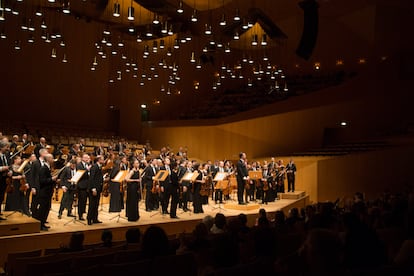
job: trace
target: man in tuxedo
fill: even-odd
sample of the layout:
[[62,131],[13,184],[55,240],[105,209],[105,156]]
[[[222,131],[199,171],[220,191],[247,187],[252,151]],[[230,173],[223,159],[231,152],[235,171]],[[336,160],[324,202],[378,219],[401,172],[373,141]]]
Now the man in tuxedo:
[[[1,214],[1,208],[4,198],[7,185],[6,182],[6,177],[11,176],[11,172],[9,171],[10,167],[10,162],[8,154],[9,144],[8,142],[1,140],[0,141],[0,216]],[[5,218],[0,217],[0,220],[5,220]]]
[[41,167],[39,173],[39,185],[40,187],[37,201],[39,206],[38,213],[38,218],[41,223],[41,230],[47,231],[49,227],[45,225],[50,210],[52,197],[53,194],[53,190],[57,176],[51,176],[51,168],[53,165],[53,155],[50,154],[46,154],[45,161]]
[[40,175],[40,170],[43,165],[46,161],[45,158],[48,153],[47,149],[42,147],[39,151],[39,158],[38,158],[32,163],[30,172],[30,176],[28,180],[28,182],[31,188],[32,197],[31,206],[31,210],[33,218],[40,220],[39,214],[38,213],[38,209],[39,207],[38,202],[40,187],[39,177]]
[[[171,161],[167,156],[164,161],[164,165],[159,169],[164,170],[168,173],[166,180],[161,183],[161,190],[162,196],[161,200],[162,206],[162,214],[170,214],[171,218],[179,218],[176,216],[176,212],[178,200],[178,181],[173,181],[176,177],[176,173],[172,170],[177,166],[175,165],[171,166]],[[167,210],[170,200],[171,197],[171,202],[170,213]]]
[[104,156],[105,154],[105,149],[103,143],[100,143],[100,146],[95,146],[94,149],[94,155],[97,156],[101,155]]
[[145,206],[147,212],[150,212],[155,209],[154,199],[154,195],[151,190],[152,190],[153,180],[157,172],[157,168],[156,167],[157,161],[156,159],[152,159],[150,163],[144,170],[143,175],[144,175],[142,179],[143,185],[146,189],[146,193]]
[[238,203],[241,205],[247,204],[243,201],[243,195],[245,187],[245,181],[249,179],[248,172],[246,164],[246,154],[242,151],[239,155],[240,159],[237,163],[237,191]]
[[288,182],[288,192],[294,192],[295,190],[295,180],[296,170],[296,166],[293,160],[294,159],[290,159],[290,162],[288,163],[286,167],[286,171]]
[[60,175],[61,185],[62,191],[63,189],[63,194],[58,214],[58,218],[61,219],[62,215],[64,209],[67,209],[67,216],[70,217],[75,217],[72,213],[72,206],[76,189],[76,185],[70,181],[75,174],[76,172],[76,159],[75,161],[74,159],[70,161],[70,165],[66,167],[65,168]]
[[79,220],[84,220],[83,215],[86,211],[86,206],[88,194],[87,190],[88,188],[89,175],[90,165],[89,166],[90,159],[89,155],[85,153],[82,156],[81,162],[76,165],[76,170],[83,170],[85,171],[80,179],[77,184],[78,198],[78,212]]
[[102,167],[104,163],[104,157],[100,155],[96,157],[94,166],[93,164],[90,170],[89,183],[88,187],[89,205],[87,216],[88,225],[92,225],[92,223],[103,223],[98,220],[98,211],[99,205],[100,195],[102,191],[103,183],[103,178]]

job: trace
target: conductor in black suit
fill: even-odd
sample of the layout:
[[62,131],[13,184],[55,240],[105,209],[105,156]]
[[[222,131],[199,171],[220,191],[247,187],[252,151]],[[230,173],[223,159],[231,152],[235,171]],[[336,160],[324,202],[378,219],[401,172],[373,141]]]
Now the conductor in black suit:
[[77,172],[79,170],[83,170],[85,171],[80,179],[77,184],[78,198],[78,212],[79,220],[86,220],[83,218],[83,214],[86,213],[86,206],[88,194],[87,190],[88,188],[89,174],[90,166],[89,164],[90,158],[88,154],[83,154],[82,156],[82,160],[81,162],[77,164],[76,168]]
[[243,151],[239,155],[240,159],[237,163],[237,191],[238,203],[241,205],[247,204],[243,202],[243,196],[245,185],[245,181],[249,179],[248,172],[246,164],[246,155]]
[[49,214],[53,192],[53,190],[57,176],[51,176],[51,168],[53,165],[53,155],[47,154],[45,157],[45,162],[41,167],[39,173],[39,182],[40,188],[38,196],[38,203],[39,207],[38,212],[38,217],[41,223],[41,230],[47,231],[49,227],[45,225],[47,218]]
[[103,183],[103,178],[102,167],[104,163],[104,157],[100,155],[94,159],[96,163],[90,168],[90,172],[88,189],[89,203],[88,213],[87,215],[88,225],[92,225],[92,223],[103,223],[98,220],[98,211],[99,205],[100,195],[102,191]]

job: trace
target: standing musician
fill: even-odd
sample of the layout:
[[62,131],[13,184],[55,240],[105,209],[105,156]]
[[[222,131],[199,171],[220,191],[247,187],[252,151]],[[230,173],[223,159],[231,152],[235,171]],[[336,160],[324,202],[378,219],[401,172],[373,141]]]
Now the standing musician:
[[[160,170],[164,170],[168,172],[167,179],[166,177],[165,181],[160,182],[160,198],[162,210],[162,214],[170,214],[167,210],[169,203],[171,194],[167,195],[167,187],[172,185],[171,180],[171,170],[170,166],[171,160],[167,157],[165,157],[164,161],[164,165],[160,167]],[[168,188],[169,192],[172,188]]]
[[19,172],[18,170],[22,162],[22,160],[20,156],[17,155],[13,157],[11,169],[12,173],[11,180],[10,178],[12,188],[7,194],[5,209],[7,211],[19,211],[27,215],[29,211],[25,203],[25,192],[20,190],[21,181],[24,181],[25,176],[23,172]]
[[138,205],[140,190],[140,172],[139,168],[140,164],[139,160],[135,159],[132,164],[133,164],[132,168],[129,173],[126,179],[127,183],[127,187],[126,210],[126,215],[129,221],[136,221],[140,218]]
[[[7,185],[6,182],[7,177],[10,177],[12,173],[9,171],[9,167],[10,161],[8,158],[7,154],[9,145],[9,143],[3,140],[0,140],[0,216],[1,214],[1,208],[4,198],[6,190]],[[5,220],[5,218],[0,217],[0,220]]]
[[38,211],[38,218],[41,223],[41,230],[47,231],[49,227],[45,225],[47,218],[49,214],[53,192],[53,188],[55,187],[55,182],[58,176],[51,176],[51,169],[53,165],[54,160],[52,154],[46,154],[45,161],[41,167],[39,173],[39,183],[40,187],[37,201],[39,206]]
[[245,187],[245,184],[246,180],[249,180],[248,172],[246,164],[246,154],[242,151],[239,155],[240,159],[237,163],[237,192],[238,202],[241,206],[246,204],[243,200],[243,195]]
[[190,195],[190,191],[192,187],[193,184],[190,182],[181,180],[185,173],[189,173],[193,172],[192,162],[191,161],[187,161],[183,163],[183,168],[180,168],[179,174],[179,178],[181,182],[182,192],[182,207],[184,212],[186,212],[189,210],[188,207],[188,203]]
[[46,140],[44,137],[41,137],[39,141],[39,144],[36,145],[34,151],[35,154],[38,159],[39,159],[40,155],[40,149],[45,148],[47,147]]
[[90,169],[90,174],[87,188],[89,200],[89,206],[87,216],[88,225],[92,225],[92,223],[103,223],[98,220],[98,212],[100,197],[102,191],[104,178],[103,179],[102,167],[105,161],[103,156],[100,155],[95,158],[95,164],[92,165]]
[[99,146],[95,146],[94,149],[94,156],[98,156],[100,155],[104,156],[105,154],[105,150],[103,142],[102,144],[101,142]]
[[67,216],[70,217],[75,217],[72,213],[72,205],[74,200],[74,196],[76,191],[76,184],[70,181],[75,174],[76,172],[76,160],[72,159],[70,162],[70,166],[64,168],[61,174],[60,173],[61,187],[63,191],[63,194],[58,214],[58,218],[61,219],[64,209],[67,209]]
[[48,152],[46,148],[41,148],[39,151],[39,158],[34,161],[31,166],[30,177],[29,185],[31,186],[32,199],[31,203],[31,207],[32,217],[37,219],[40,220],[39,213],[38,215],[39,207],[38,200],[40,189],[40,178],[39,180],[40,174],[40,170],[46,161],[46,156]]
[[260,192],[262,200],[262,204],[268,204],[269,200],[269,196],[270,184],[271,180],[269,179],[270,177],[270,172],[267,165],[263,165],[262,176],[263,177],[259,180],[261,181]]
[[[29,161],[24,169],[24,173],[26,178],[26,189],[24,201],[24,206],[25,204],[24,210],[27,210],[27,215],[30,216],[32,215],[31,211],[31,207],[29,207],[29,202],[31,195],[31,183],[33,182],[32,179],[32,173],[31,173],[34,162],[37,160],[35,154],[33,153],[28,157],[29,159]],[[32,195],[32,199],[33,198],[36,196]]]
[[[167,156],[164,161],[164,166],[160,170],[166,170],[168,173],[166,180],[161,183],[162,201],[162,214],[170,214],[170,218],[179,218],[176,216],[176,212],[178,201],[178,180],[176,166],[175,162],[171,167],[171,161]],[[171,203],[170,212],[167,211],[170,200],[171,197]]]
[[278,192],[284,193],[285,191],[285,187],[284,183],[285,177],[285,171],[286,173],[285,167],[283,163],[283,160],[279,159],[277,163],[277,182]]
[[157,173],[157,169],[156,167],[157,161],[156,159],[152,159],[149,165],[144,169],[142,181],[143,181],[143,185],[146,189],[146,193],[145,206],[147,212],[150,212],[157,209],[155,205],[155,196],[152,192],[153,181],[155,176]]
[[89,173],[90,167],[90,158],[88,154],[84,153],[81,158],[81,162],[76,165],[76,170],[85,170],[85,172],[79,180],[77,184],[78,202],[78,212],[79,220],[86,220],[83,218],[83,214],[86,213],[86,206],[88,195],[88,191],[87,193],[89,179],[90,171]]
[[[215,177],[218,172],[224,173],[223,172],[229,173],[227,172],[229,172],[227,168],[224,167],[224,161],[219,161],[218,166],[215,170],[213,174],[213,178]],[[223,203],[223,190],[221,189],[215,189],[215,194],[214,199],[216,204],[217,202],[218,201],[220,202],[218,203]]]
[[204,171],[204,165],[199,164],[195,163],[193,167],[195,171],[197,169],[199,174],[193,184],[193,201],[194,213],[204,213],[203,211],[201,197],[200,193],[201,189],[201,184],[205,182],[205,179],[206,175]]
[[296,166],[292,158],[290,161],[287,165],[286,167],[286,171],[288,183],[288,192],[294,192],[295,190],[295,180],[296,170]]
[[[122,209],[124,209],[124,190],[123,183],[121,182],[110,181],[110,187],[109,191],[111,195],[110,199],[109,212],[121,212]],[[128,164],[126,156],[122,156],[119,162],[117,159],[114,164],[114,166],[110,174],[110,179],[114,179],[119,172],[121,171],[128,170]]]

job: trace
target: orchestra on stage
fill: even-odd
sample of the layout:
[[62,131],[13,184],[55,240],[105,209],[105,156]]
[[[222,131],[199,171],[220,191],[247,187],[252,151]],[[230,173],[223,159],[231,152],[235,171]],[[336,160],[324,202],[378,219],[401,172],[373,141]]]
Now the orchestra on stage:
[[168,147],[164,147],[159,151],[153,151],[149,143],[142,147],[131,145],[123,139],[108,145],[102,143],[94,147],[88,147],[82,138],[75,144],[69,146],[60,144],[48,145],[45,137],[41,137],[36,144],[28,134],[13,135],[11,141],[0,132],[0,221],[7,218],[1,214],[1,210],[17,212],[30,216],[40,221],[42,231],[48,231],[47,220],[52,204],[52,198],[60,203],[58,218],[61,219],[66,209],[66,216],[89,225],[102,223],[99,219],[99,205],[103,198],[109,197],[109,212],[119,217],[124,208],[126,219],[131,222],[138,221],[140,217],[140,201],[145,207],[145,212],[153,212],[151,216],[158,212],[162,215],[168,215],[173,219],[178,219],[177,208],[184,212],[203,213],[203,205],[208,203],[210,197],[217,205],[231,200],[243,205],[253,202],[267,204],[278,199],[278,193],[285,193],[285,178],[288,183],[287,192],[295,192],[296,166],[292,158],[285,167],[283,160],[258,161],[248,162],[246,153],[241,152],[238,160],[220,160],[203,162],[188,159],[187,149],[182,147],[175,153]]

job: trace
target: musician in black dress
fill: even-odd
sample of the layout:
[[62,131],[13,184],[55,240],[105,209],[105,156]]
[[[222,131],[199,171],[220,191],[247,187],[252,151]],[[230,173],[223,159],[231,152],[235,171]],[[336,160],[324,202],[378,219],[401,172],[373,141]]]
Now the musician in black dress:
[[76,159],[75,161],[74,159],[70,161],[70,165],[67,167],[65,167],[60,175],[60,179],[61,181],[60,183],[63,194],[58,214],[58,218],[61,219],[64,209],[67,209],[67,216],[70,217],[75,217],[72,213],[72,205],[74,200],[74,196],[76,191],[76,184],[71,182],[70,181],[75,174],[76,172]]
[[45,156],[45,161],[41,167],[39,173],[39,182],[40,188],[38,196],[38,206],[39,204],[38,213],[38,217],[41,223],[41,230],[47,231],[49,227],[45,225],[50,210],[53,191],[57,177],[51,175],[51,169],[53,165],[53,157],[50,153]]
[[126,215],[129,221],[136,221],[140,218],[138,204],[139,200],[140,188],[140,173],[139,168],[140,164],[139,160],[134,160],[132,168],[129,173],[126,179],[127,183],[127,187],[126,210]]
[[296,170],[296,166],[292,158],[290,161],[287,165],[286,168],[286,172],[288,183],[288,192],[294,192],[295,190],[295,180]]
[[271,179],[270,171],[268,170],[268,166],[264,164],[262,172],[262,177],[260,180],[261,184],[260,187],[259,192],[261,195],[262,200],[262,204],[268,204],[269,200],[269,195]]
[[241,206],[247,203],[243,202],[243,195],[245,187],[245,184],[246,180],[249,180],[248,172],[246,164],[246,154],[242,151],[239,155],[240,159],[237,163],[237,192],[238,202]]
[[203,171],[204,166],[197,163],[195,163],[193,167],[195,171],[196,170],[197,170],[199,174],[193,184],[193,201],[194,213],[204,213],[203,211],[201,197],[200,193],[201,189],[201,184],[204,183],[206,175],[204,173],[204,169]]
[[[124,209],[124,196],[123,183],[121,182],[110,181],[110,187],[109,191],[111,195],[110,198],[109,212],[121,212],[122,209]],[[114,164],[113,168],[110,174],[110,179],[114,179],[120,171],[128,170],[128,164],[127,159],[124,155],[120,161],[115,161]]]
[[89,206],[87,216],[88,225],[92,225],[94,223],[103,223],[98,220],[98,212],[100,197],[101,191],[102,193],[103,183],[104,179],[103,178],[102,167],[105,161],[103,156],[97,156],[95,159],[95,164],[92,165],[90,169],[90,173],[87,190],[89,199]]
[[286,172],[285,167],[283,163],[283,160],[278,160],[277,165],[277,188],[278,186],[277,190],[278,192],[283,193],[285,192],[285,184],[284,186],[285,178],[285,174]]
[[5,211],[19,211],[25,214],[28,214],[28,209],[25,205],[25,192],[20,190],[21,181],[24,177],[24,172],[17,171],[18,170],[22,162],[21,156],[13,156],[11,170],[12,168],[11,186],[13,187],[9,193],[7,193],[7,197],[5,207]]

